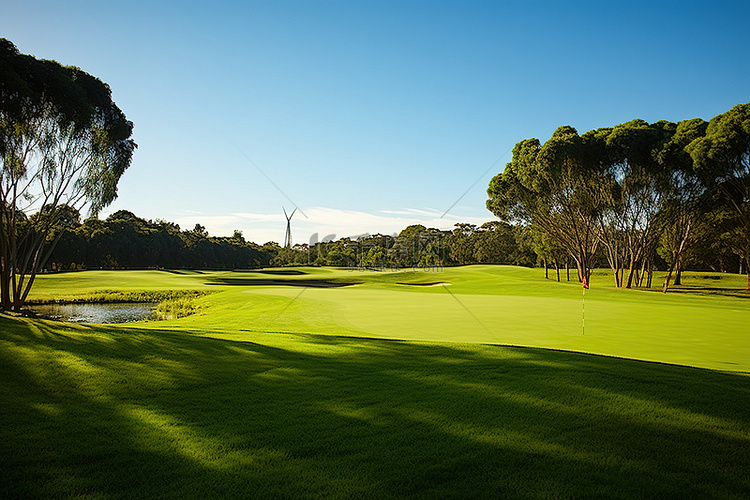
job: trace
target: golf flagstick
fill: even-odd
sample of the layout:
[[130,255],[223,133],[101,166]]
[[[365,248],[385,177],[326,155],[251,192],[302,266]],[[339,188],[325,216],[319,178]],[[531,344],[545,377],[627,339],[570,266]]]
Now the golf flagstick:
[[584,270],[582,285],[582,334],[585,335],[585,289],[589,288],[586,277],[586,273]]

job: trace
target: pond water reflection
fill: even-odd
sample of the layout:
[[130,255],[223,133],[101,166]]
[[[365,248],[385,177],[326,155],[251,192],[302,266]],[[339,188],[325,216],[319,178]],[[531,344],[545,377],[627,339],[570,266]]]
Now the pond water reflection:
[[141,321],[149,318],[153,313],[155,305],[151,303],[119,303],[113,304],[91,303],[84,303],[80,304],[54,304],[36,305],[31,308],[35,313],[42,317],[55,320],[82,323],[102,323],[109,324]]

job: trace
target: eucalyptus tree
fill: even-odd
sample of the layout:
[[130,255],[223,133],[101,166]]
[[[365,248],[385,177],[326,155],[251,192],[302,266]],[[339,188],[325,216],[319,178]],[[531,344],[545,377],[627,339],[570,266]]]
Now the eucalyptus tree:
[[621,287],[623,282],[622,272],[627,258],[627,247],[620,215],[622,208],[622,187],[618,182],[618,177],[613,174],[612,169],[613,160],[607,140],[613,131],[612,127],[604,127],[588,131],[581,136],[584,161],[592,171],[600,172],[600,196],[604,199],[601,209],[597,211],[597,232],[603,252],[612,271],[616,287]]
[[10,41],[0,38],[0,193],[0,308],[17,310],[21,308],[33,284],[35,276],[45,263],[58,238],[50,238],[54,227],[64,221],[70,210],[57,210],[63,206],[77,210],[88,208],[89,213],[96,214],[117,196],[116,186],[121,176],[129,166],[136,145],[131,138],[132,124],[112,100],[110,88],[103,82],[78,68],[21,54]]
[[[531,224],[528,229],[531,238],[530,243],[538,261],[542,262],[545,273],[545,279],[549,279],[549,264],[551,263],[555,269],[558,283],[560,280],[560,267],[564,262],[567,268],[570,259],[568,252],[557,245],[555,241],[548,232],[543,231]],[[570,280],[568,271],[568,282]]]
[[708,123],[700,118],[679,121],[675,126],[671,137],[663,146],[656,157],[663,172],[668,176],[667,201],[662,213],[664,223],[661,235],[662,254],[670,266],[663,287],[664,293],[668,290],[673,273],[675,274],[675,285],[679,285],[684,255],[691,243],[698,217],[704,212],[702,205],[706,194],[706,187],[697,174],[692,158],[686,149],[689,144],[704,136]]
[[504,221],[533,224],[549,235],[555,245],[567,251],[575,260],[580,280],[589,279],[589,273],[598,246],[597,219],[605,201],[601,187],[605,180],[595,166],[585,160],[581,138],[573,127],[563,126],[558,128],[544,145],[534,138],[521,141],[514,146],[512,159],[503,172],[495,176],[489,184],[487,208]]
[[662,169],[656,159],[656,155],[665,141],[669,138],[672,128],[668,122],[659,122],[650,125],[643,120],[637,119],[613,127],[606,139],[606,146],[608,150],[609,166],[607,178],[617,182],[617,188],[608,192],[616,194],[611,201],[609,209],[611,214],[609,221],[613,226],[612,233],[624,246],[628,271],[627,284],[622,278],[619,284],[630,288],[636,275],[638,267],[654,253],[662,225],[659,215],[663,210],[666,204],[670,176]]
[[475,232],[472,238],[474,241],[474,254],[475,258],[478,263],[512,264],[512,257],[516,250],[516,244],[514,236],[514,228],[508,224],[500,221],[491,221],[482,224]]
[[748,290],[750,290],[750,103],[736,105],[728,111],[712,118],[709,122],[704,136],[696,139],[688,145],[687,149],[695,163],[696,170],[706,183],[720,192],[737,217],[739,234],[744,250],[745,261],[747,264]]
[[402,230],[396,238],[392,247],[389,252],[389,256],[399,267],[416,267],[419,265],[422,255],[430,241],[430,231],[424,226],[420,224],[417,224],[408,226]]
[[449,249],[449,253],[451,261],[462,265],[476,262],[475,252],[476,252],[474,235],[477,229],[476,224],[465,223],[457,223],[446,240]]

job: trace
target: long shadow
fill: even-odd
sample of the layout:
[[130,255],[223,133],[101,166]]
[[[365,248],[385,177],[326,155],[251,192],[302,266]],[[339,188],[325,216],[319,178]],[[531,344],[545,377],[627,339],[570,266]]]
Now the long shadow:
[[750,490],[750,377],[745,375],[530,348],[412,343],[307,334],[268,335],[259,333],[254,342],[237,342],[192,336],[179,332],[67,326],[40,321],[0,319],[0,453],[3,475],[0,497],[115,496],[339,498],[458,497],[746,497]]
[[267,286],[271,285],[319,288],[327,288],[342,287],[360,284],[360,282],[348,282],[333,280],[311,279],[267,279],[245,278],[219,277],[215,277],[205,283],[209,285],[248,286]]
[[266,270],[259,270],[241,271],[243,272],[264,274],[273,275],[292,276],[300,275],[304,275],[309,274],[303,271],[295,269],[282,270],[274,269],[270,269]]
[[177,269],[161,269],[161,271],[172,274],[183,275],[187,275],[206,274],[207,272],[208,271],[199,270]]
[[[682,285],[678,287],[669,287],[667,294],[680,294],[702,296],[722,296],[746,299],[750,299],[750,291],[744,289],[716,287],[707,287]],[[657,292],[662,293],[662,288],[639,288],[639,290],[650,292]]]

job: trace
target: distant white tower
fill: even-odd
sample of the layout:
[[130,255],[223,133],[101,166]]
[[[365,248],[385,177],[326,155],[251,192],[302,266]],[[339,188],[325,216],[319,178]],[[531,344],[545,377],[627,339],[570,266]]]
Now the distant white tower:
[[291,214],[287,215],[286,209],[282,206],[287,222],[285,238],[284,247],[288,248],[292,246],[291,225],[291,220],[297,209],[296,207]]

